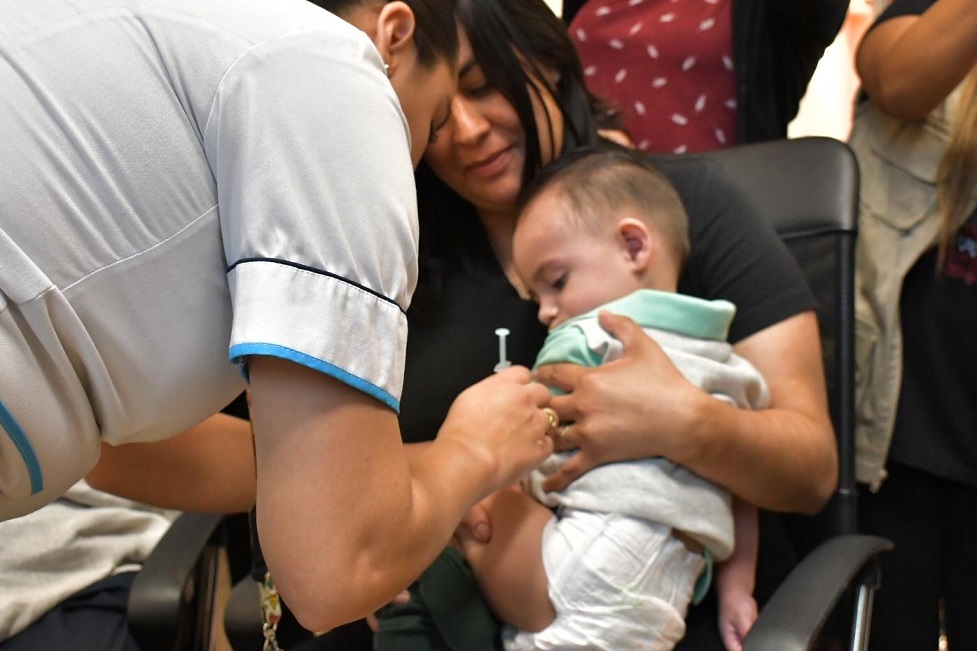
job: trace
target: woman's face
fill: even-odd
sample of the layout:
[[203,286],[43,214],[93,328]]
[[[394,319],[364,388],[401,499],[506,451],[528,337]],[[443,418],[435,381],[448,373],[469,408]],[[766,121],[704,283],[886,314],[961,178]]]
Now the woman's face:
[[[526,136],[515,109],[499,90],[490,84],[475,59],[467,36],[462,32],[460,41],[458,89],[453,99],[451,115],[446,124],[438,130],[424,156],[432,169],[446,184],[482,212],[513,211],[521,188],[523,171],[526,158]],[[539,85],[542,101],[532,92],[534,112],[540,133],[542,162],[549,162],[562,147],[564,123],[552,95]]]

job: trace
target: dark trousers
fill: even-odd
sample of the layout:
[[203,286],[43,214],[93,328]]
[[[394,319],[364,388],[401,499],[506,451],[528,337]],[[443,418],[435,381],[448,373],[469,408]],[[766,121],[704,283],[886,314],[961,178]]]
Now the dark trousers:
[[872,649],[882,651],[916,651],[936,648],[939,631],[939,599],[945,603],[945,623],[949,647],[953,651],[977,650],[977,486],[940,479],[927,473],[890,463],[888,476],[877,495],[863,489],[859,496],[859,525],[862,532],[887,537],[895,544],[894,550],[882,556],[881,587],[875,597],[870,638]]
[[39,620],[14,637],[0,643],[0,651],[76,651],[80,649],[97,649],[101,651],[140,651],[129,633],[127,622],[127,604],[129,592],[136,573],[130,572],[109,577],[73,595],[55,607]]

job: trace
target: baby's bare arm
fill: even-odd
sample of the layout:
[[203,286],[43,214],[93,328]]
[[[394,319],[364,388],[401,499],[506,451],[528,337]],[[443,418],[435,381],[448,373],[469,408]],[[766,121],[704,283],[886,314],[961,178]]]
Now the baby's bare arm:
[[727,651],[739,651],[742,647],[742,642],[757,618],[757,605],[753,596],[755,584],[756,565],[758,545],[758,532],[757,509],[752,505],[734,496],[733,500],[735,535],[735,545],[733,555],[717,567],[716,586],[719,603],[719,628]]

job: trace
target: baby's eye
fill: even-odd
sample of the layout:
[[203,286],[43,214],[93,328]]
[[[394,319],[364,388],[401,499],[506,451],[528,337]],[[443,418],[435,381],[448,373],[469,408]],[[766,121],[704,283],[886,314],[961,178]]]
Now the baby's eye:
[[561,290],[565,287],[567,278],[567,274],[563,274],[551,283],[551,287],[556,290]]

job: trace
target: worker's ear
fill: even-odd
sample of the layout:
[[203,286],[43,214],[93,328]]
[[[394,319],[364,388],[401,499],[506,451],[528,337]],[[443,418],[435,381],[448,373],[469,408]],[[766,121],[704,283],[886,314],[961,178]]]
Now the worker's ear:
[[644,272],[650,264],[658,243],[645,223],[632,217],[625,217],[618,222],[616,228],[616,235],[622,251],[635,272]]
[[384,5],[377,16],[377,29],[373,40],[387,66],[387,74],[391,78],[405,62],[416,55],[414,40],[416,21],[413,11],[406,3],[398,0]]

